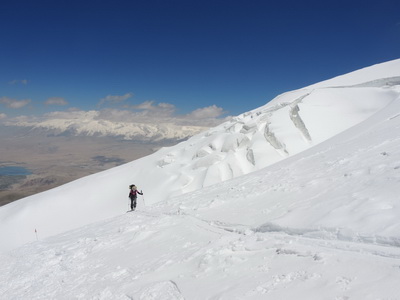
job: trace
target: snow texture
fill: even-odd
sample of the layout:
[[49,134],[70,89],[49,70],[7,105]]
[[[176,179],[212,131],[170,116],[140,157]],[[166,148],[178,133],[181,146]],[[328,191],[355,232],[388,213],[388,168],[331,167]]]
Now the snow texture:
[[[46,192],[23,199],[0,208],[0,299],[342,299],[398,299],[400,272],[400,59],[367,68],[279,96],[263,106],[197,135],[186,141],[125,165],[92,175]],[[139,196],[137,211],[128,214],[128,185],[133,183],[143,190],[145,197]]]

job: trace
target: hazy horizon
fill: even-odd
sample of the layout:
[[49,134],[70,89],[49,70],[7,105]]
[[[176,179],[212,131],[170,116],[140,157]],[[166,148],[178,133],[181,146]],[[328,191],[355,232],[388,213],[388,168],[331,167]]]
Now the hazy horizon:
[[161,147],[174,145],[177,141],[140,142],[113,137],[61,135],[50,135],[44,131],[33,131],[28,128],[0,126],[0,167],[19,167],[29,170],[32,174],[26,175],[0,174],[0,206],[27,196],[41,192],[88,175],[102,171],[134,160],[152,153]]

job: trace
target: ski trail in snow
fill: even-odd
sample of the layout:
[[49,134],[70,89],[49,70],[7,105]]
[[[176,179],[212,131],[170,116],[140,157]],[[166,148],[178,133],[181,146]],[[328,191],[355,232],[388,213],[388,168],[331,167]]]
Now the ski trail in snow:
[[[369,278],[380,277],[381,272],[391,272],[392,277],[385,279],[391,282],[400,279],[400,248],[336,240],[327,240],[271,231],[256,231],[244,224],[204,220],[184,212],[161,211],[138,211],[133,214],[127,214],[74,231],[20,248],[6,259],[15,263],[0,266],[0,282],[10,282],[9,278],[13,278],[12,284],[6,289],[0,286],[0,293],[18,298],[41,298],[50,297],[60,299],[83,298],[110,299],[210,299],[263,299],[268,295],[269,299],[275,299],[279,293],[294,292],[301,286],[310,286],[318,290],[329,281],[329,295],[337,298],[346,295],[360,295],[361,290],[370,292],[367,287],[360,288],[359,283],[365,275]],[[360,274],[356,265],[371,264],[371,271]],[[22,255],[30,264],[18,264]],[[104,262],[104,257],[110,258]]]
[[[208,227],[196,225],[205,230],[210,231],[214,233],[221,234],[221,230],[241,236],[247,236],[256,235],[277,238],[284,240],[295,238],[297,242],[307,245],[313,245],[334,250],[369,253],[370,255],[385,257],[400,260],[400,244],[397,238],[393,238],[365,237],[357,236],[357,239],[351,240],[345,236],[341,236],[340,232],[336,229],[314,229],[284,228],[272,223],[268,223],[255,228],[248,225],[242,224],[224,222],[216,220],[207,220],[185,212],[178,212],[179,216],[186,218],[192,218],[205,223]],[[162,213],[165,215],[175,215],[170,213]],[[217,229],[217,231],[209,229],[211,227]]]
[[[272,223],[266,223],[255,228],[249,225],[243,224],[225,222],[217,220],[208,220],[184,211],[179,211],[175,213],[163,213],[166,215],[171,215],[178,214],[183,217],[193,218],[206,224],[209,232],[211,227],[216,229],[243,236],[254,235],[253,234],[277,237],[284,239],[296,239],[296,241],[309,245],[313,244],[321,247],[344,251],[351,251],[368,253],[372,255],[391,258],[400,260],[400,240],[396,237],[364,236],[358,234],[354,237],[343,235],[339,228],[331,228],[307,229],[282,227]],[[211,231],[217,233],[219,231]]]

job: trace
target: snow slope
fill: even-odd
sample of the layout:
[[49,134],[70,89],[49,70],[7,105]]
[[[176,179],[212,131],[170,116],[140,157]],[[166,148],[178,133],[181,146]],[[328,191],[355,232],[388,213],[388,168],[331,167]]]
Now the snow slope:
[[[84,178],[58,188],[0,207],[0,238],[1,242],[0,293],[4,299],[69,299],[73,298],[90,299],[398,299],[397,286],[400,279],[400,130],[400,59],[367,68],[299,90],[283,94],[267,104],[173,147],[162,149],[152,155],[122,166]],[[129,183],[134,183],[144,190],[146,198],[139,198],[138,212],[123,214],[128,207],[127,195]],[[38,232],[39,241],[35,241],[35,228]],[[77,229],[45,239],[73,228]]]
[[[128,184],[134,183],[145,191],[148,204],[161,202],[171,197],[190,192],[230,179],[259,170],[316,145],[365,120],[390,104],[398,97],[397,86],[391,82],[400,82],[400,59],[361,70],[306,88],[286,93],[277,97],[265,105],[193,137],[173,147],[163,149],[152,155],[113,169],[84,178],[44,193],[32,196],[0,208],[0,239],[7,241],[0,249],[7,250],[35,239],[31,232],[35,229],[40,230],[42,237],[49,236],[99,220],[118,215],[127,207]],[[348,87],[342,85],[346,79],[352,84]],[[388,70],[386,75],[383,70]]]

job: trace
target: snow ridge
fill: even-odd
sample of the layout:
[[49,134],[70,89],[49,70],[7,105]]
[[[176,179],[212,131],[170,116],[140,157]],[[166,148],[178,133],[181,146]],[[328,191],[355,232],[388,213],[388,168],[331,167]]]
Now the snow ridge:
[[313,141],[312,140],[308,130],[299,114],[300,109],[298,104],[303,101],[303,99],[309,95],[311,93],[309,93],[302,96],[290,104],[291,108],[290,113],[290,117],[296,128],[298,128],[301,133],[305,139],[309,142]]

